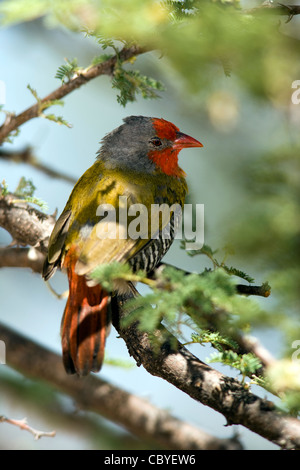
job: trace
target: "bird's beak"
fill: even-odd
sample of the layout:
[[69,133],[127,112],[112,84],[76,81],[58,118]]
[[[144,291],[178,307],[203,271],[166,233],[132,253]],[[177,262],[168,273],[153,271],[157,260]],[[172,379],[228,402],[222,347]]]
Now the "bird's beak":
[[197,140],[192,137],[180,132],[177,132],[177,135],[173,145],[173,149],[175,149],[180,150],[184,148],[195,147],[203,147],[203,144],[201,143]]

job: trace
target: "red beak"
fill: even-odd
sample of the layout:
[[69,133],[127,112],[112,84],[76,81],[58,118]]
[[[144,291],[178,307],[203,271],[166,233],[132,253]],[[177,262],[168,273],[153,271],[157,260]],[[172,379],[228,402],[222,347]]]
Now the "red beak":
[[175,140],[173,145],[173,149],[177,149],[180,150],[184,148],[195,147],[203,147],[203,144],[201,143],[197,140],[192,137],[180,132],[177,132],[177,136]]

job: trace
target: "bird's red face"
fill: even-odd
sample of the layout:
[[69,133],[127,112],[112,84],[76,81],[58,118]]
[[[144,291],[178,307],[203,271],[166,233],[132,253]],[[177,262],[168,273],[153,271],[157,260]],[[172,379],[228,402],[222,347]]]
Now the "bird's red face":
[[201,143],[192,137],[183,133],[173,124],[163,119],[153,118],[153,126],[155,130],[156,136],[150,140],[153,148],[149,153],[149,157],[161,171],[168,175],[179,177],[186,175],[178,165],[178,154],[183,148],[196,147],[204,147]]
[[181,177],[186,176],[178,165],[178,154],[183,148],[192,147],[202,147],[201,143],[195,139],[183,133],[173,124],[163,119],[140,116],[130,116],[124,119],[124,124],[107,135],[102,141],[102,146],[99,152],[98,159],[103,161],[107,168],[117,168],[141,173],[150,173],[161,172],[170,176]]

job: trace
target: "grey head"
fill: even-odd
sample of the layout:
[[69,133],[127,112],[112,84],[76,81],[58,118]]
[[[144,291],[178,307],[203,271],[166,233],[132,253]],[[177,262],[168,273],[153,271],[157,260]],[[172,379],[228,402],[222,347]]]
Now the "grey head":
[[124,119],[124,124],[120,126],[105,136],[101,142],[102,145],[98,153],[97,159],[103,161],[106,167],[111,169],[118,168],[123,168],[130,169],[134,171],[140,171],[152,173],[155,171],[156,165],[148,156],[149,152],[154,151],[162,151],[168,148],[172,147],[173,142],[168,138],[162,138],[157,135],[158,133],[154,126],[156,122],[164,123],[168,126],[172,127],[174,135],[175,135],[177,128],[171,123],[162,119],[140,116],[129,116]]

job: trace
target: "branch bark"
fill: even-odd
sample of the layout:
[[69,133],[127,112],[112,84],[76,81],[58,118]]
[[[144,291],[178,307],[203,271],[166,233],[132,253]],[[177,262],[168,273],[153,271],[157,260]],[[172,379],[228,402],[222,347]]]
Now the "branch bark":
[[54,226],[56,214],[50,216],[34,208],[29,204],[24,201],[18,199],[13,194],[9,193],[4,196],[0,196],[0,225],[11,234],[14,243],[25,246],[28,245],[35,247],[40,251],[45,253],[47,252],[48,240]]
[[220,439],[204,432],[195,427],[172,416],[167,412],[156,407],[140,397],[126,392],[93,375],[85,378],[80,378],[76,376],[68,376],[64,370],[60,356],[27,339],[19,334],[0,324],[0,339],[5,342],[7,361],[9,365],[31,379],[41,380],[46,382],[57,390],[73,398],[79,408],[95,412],[120,425],[135,435],[157,446],[173,450],[234,450],[241,449],[241,445],[236,438],[228,439]]

